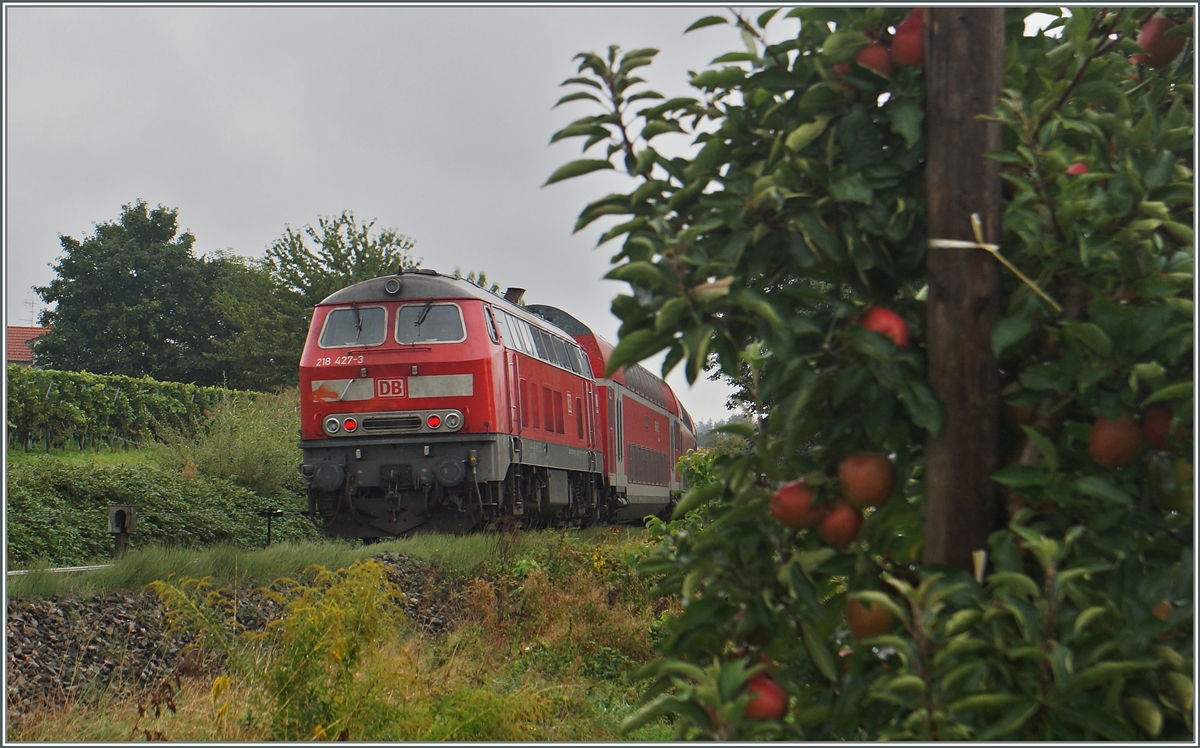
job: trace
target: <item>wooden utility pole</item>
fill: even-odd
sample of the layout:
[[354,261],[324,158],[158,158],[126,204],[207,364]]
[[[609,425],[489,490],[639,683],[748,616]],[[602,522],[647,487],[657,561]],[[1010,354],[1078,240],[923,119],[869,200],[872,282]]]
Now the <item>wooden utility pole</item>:
[[[987,536],[998,524],[996,486],[989,477],[997,469],[998,381],[990,333],[999,307],[998,263],[983,249],[930,248],[927,255],[928,293],[926,328],[929,381],[947,411],[943,430],[927,444],[925,474],[924,562],[949,564],[972,571],[972,551],[986,549]],[[970,216],[976,212],[983,221],[985,243],[999,243],[1002,201],[998,162],[983,158],[983,152],[1001,148],[1000,125],[976,119],[994,110],[1003,82],[1004,44],[1004,8],[928,8],[926,31],[928,228],[930,238],[975,241]]]

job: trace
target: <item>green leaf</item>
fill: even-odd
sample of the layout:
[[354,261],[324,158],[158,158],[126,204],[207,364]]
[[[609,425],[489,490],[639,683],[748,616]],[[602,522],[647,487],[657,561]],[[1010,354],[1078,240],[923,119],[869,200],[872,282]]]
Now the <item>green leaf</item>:
[[657,353],[670,344],[672,336],[668,334],[657,334],[650,330],[643,330],[634,331],[622,337],[610,356],[606,372],[609,376],[616,370],[641,361]]
[[1086,323],[1065,323],[1061,326],[1070,334],[1075,337],[1102,357],[1107,359],[1111,354],[1113,345],[1111,340],[1101,328],[1094,324]]
[[1039,597],[1040,591],[1036,583],[1029,577],[1023,574],[1015,572],[994,572],[987,577],[987,583],[989,587],[1005,587],[1013,590],[1016,594],[1034,598]]
[[1027,426],[1021,426],[1022,430],[1027,436],[1037,447],[1043,456],[1047,468],[1051,471],[1057,470],[1058,466],[1058,456],[1056,447],[1047,437],[1031,427]]
[[1079,615],[1075,616],[1075,636],[1078,636],[1087,626],[1091,622],[1108,612],[1108,609],[1102,605],[1095,605],[1082,611]]
[[1145,659],[1141,660],[1119,661],[1106,661],[1077,672],[1073,690],[1083,691],[1100,684],[1104,684],[1118,677],[1124,676],[1137,671],[1153,668],[1158,664],[1158,659]]
[[1162,730],[1163,722],[1162,713],[1154,703],[1143,697],[1137,696],[1132,696],[1124,699],[1122,703],[1126,710],[1141,727],[1152,737],[1157,737]]
[[804,620],[800,618],[799,623],[804,644],[813,662],[824,676],[830,681],[834,683],[838,682],[837,670],[833,656],[826,643],[817,636],[810,625]]
[[676,121],[672,120],[650,120],[643,128],[641,132],[641,137],[647,141],[656,136],[668,132],[684,132]]
[[987,693],[985,694],[976,694],[959,699],[951,703],[948,707],[948,711],[953,713],[962,712],[971,712],[985,710],[993,710],[1010,706],[1015,703],[1023,701],[1023,697],[1011,694],[995,693]]
[[1164,678],[1175,702],[1184,713],[1190,713],[1194,704],[1194,687],[1191,680],[1185,674],[1176,672],[1167,672]]
[[897,393],[915,425],[926,430],[935,435],[939,433],[944,421],[944,412],[941,404],[932,390],[923,381],[909,381],[908,387]]
[[1089,496],[1129,507],[1133,506],[1133,498],[1107,478],[1102,476],[1088,476],[1077,481],[1074,485],[1077,490]]
[[826,38],[821,51],[823,56],[827,58],[832,65],[851,60],[859,49],[871,43],[864,35],[857,31],[848,30],[835,32]]
[[600,102],[600,99],[596,96],[587,92],[577,92],[563,96],[552,108],[555,108],[562,104],[577,100],[587,99]]
[[656,265],[646,261],[637,261],[621,265],[608,272],[604,278],[627,282],[634,286],[639,286],[651,289],[661,287],[664,282],[662,275]]
[[706,16],[691,24],[684,32],[685,34],[698,29],[714,25],[725,24],[729,23],[726,18],[719,16]]
[[1044,469],[1035,466],[1015,465],[1009,465],[999,470],[992,475],[992,480],[1000,484],[1014,488],[1022,488],[1034,486],[1044,486],[1049,484],[1049,477]]
[[685,517],[687,513],[708,502],[720,495],[723,489],[723,485],[719,483],[711,483],[689,489],[673,510],[672,515],[674,519]]
[[1143,407],[1152,403],[1167,400],[1171,400],[1186,397],[1191,397],[1193,390],[1193,383],[1190,381],[1172,384],[1157,390],[1147,397],[1142,403]]
[[1023,699],[1020,703],[991,725],[979,733],[975,739],[979,741],[991,741],[1016,732],[1022,728],[1037,712],[1041,706],[1039,702]]
[[1032,329],[1032,320],[1031,315],[1023,309],[1000,318],[993,326],[991,336],[993,352],[996,357],[1000,357],[1005,350],[1024,339]]
[[831,114],[820,114],[813,121],[799,126],[788,135],[785,141],[785,145],[794,152],[799,151],[819,137],[825,130],[832,118]]
[[903,99],[894,103],[890,102],[885,108],[892,131],[903,137],[907,148],[912,149],[923,133],[924,110],[917,102],[910,99]]
[[610,169],[614,168],[612,164],[606,160],[583,159],[568,163],[556,170],[542,186],[546,186],[557,182],[599,170]]

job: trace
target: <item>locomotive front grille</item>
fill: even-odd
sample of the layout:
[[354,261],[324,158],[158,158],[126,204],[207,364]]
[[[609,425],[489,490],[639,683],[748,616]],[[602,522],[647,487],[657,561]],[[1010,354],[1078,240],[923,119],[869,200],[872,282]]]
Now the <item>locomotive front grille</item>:
[[370,432],[413,432],[421,430],[423,423],[422,417],[418,415],[406,415],[402,416],[383,416],[367,417],[363,419],[362,426],[363,431]]

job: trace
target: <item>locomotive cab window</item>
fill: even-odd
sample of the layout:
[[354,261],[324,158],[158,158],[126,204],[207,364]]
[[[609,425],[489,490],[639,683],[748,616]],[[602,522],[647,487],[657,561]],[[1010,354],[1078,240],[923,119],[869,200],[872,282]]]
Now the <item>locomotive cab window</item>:
[[397,315],[396,332],[396,341],[401,344],[432,343],[456,343],[465,340],[465,330],[461,311],[457,305],[446,303],[428,303],[422,304],[405,305],[399,308]]
[[334,309],[327,315],[317,344],[322,348],[354,347],[379,345],[384,341],[386,325],[386,312],[384,307],[351,307]]

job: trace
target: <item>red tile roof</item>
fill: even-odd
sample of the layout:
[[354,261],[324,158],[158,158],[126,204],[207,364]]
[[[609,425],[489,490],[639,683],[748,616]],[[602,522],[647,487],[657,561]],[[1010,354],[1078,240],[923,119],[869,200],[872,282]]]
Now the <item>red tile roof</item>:
[[6,362],[33,363],[33,353],[30,346],[34,340],[48,332],[48,328],[32,326],[8,326],[6,338]]

